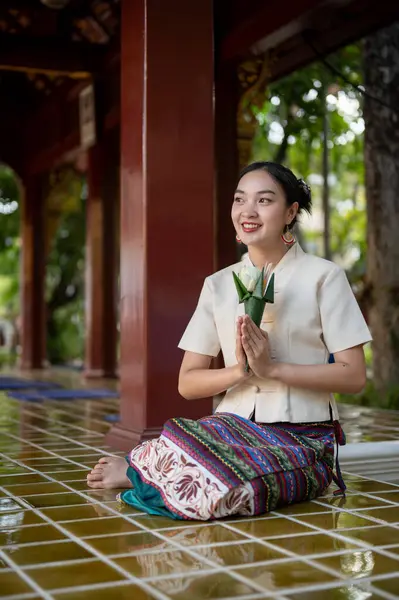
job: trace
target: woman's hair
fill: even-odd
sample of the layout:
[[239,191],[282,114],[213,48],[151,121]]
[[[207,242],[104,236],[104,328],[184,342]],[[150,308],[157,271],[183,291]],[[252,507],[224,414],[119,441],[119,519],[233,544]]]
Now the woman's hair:
[[[311,213],[312,201],[310,188],[303,179],[298,179],[289,168],[277,163],[264,161],[259,161],[249,165],[242,170],[239,176],[239,181],[245,175],[251,172],[261,170],[265,171],[270,174],[273,179],[283,188],[288,206],[298,202],[299,207],[298,214],[304,211]],[[296,222],[296,216],[288,227],[292,229]]]

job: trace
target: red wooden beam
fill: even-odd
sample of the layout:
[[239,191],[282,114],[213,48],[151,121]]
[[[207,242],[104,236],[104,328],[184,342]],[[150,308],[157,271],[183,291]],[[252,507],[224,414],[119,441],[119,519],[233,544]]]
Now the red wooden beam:
[[106,46],[92,44],[87,42],[71,42],[59,37],[48,37],[21,35],[0,34],[0,69],[5,70],[31,71],[55,74],[71,74],[77,77],[85,76],[102,71],[107,50]]
[[329,26],[319,30],[313,29],[306,30],[296,37],[274,49],[275,62],[271,66],[272,75],[271,79],[276,80],[281,78],[345,46],[358,40],[395,21],[399,18],[399,5],[391,4],[386,0],[380,0],[377,12],[371,2],[367,4],[363,3],[362,11],[355,10],[356,4],[353,4],[353,13],[347,12],[341,15],[337,13],[333,20],[328,18]]
[[250,13],[229,32],[225,36],[221,43],[221,60],[228,60],[236,58],[247,53],[249,49],[257,42],[268,35],[275,32],[280,28],[299,18],[305,13],[313,9],[322,2],[319,0],[296,0],[296,2],[285,3],[280,0],[273,0],[270,2],[264,2]]

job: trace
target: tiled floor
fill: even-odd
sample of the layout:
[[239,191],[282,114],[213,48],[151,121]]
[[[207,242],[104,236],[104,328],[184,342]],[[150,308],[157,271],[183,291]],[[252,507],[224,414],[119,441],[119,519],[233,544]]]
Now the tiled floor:
[[[94,492],[86,487],[85,476],[100,454],[108,454],[103,437],[109,426],[103,415],[117,412],[116,400],[25,403],[9,400],[4,393],[0,398],[0,596],[15,599],[72,599],[187,600],[232,598],[237,599],[273,598],[277,600],[358,600],[399,598],[399,474],[388,484],[356,475],[346,475],[349,492],[345,500],[329,495],[314,502],[293,506],[258,519],[231,519],[215,523],[184,523],[145,515],[116,503],[115,492]],[[369,435],[390,439],[399,438],[399,414],[360,410],[356,407],[342,407],[349,438],[364,439]]]

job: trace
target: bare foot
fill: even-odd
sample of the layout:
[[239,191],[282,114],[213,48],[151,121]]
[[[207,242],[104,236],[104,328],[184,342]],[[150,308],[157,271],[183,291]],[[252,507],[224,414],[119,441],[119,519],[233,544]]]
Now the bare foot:
[[92,471],[87,476],[87,482],[89,487],[96,489],[124,489],[133,487],[126,474],[128,466],[125,459],[121,457],[105,456],[99,459],[99,461]]

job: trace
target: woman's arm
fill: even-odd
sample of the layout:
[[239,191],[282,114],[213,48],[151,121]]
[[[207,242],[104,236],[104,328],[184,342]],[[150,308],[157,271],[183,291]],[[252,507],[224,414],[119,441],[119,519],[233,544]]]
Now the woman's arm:
[[223,392],[247,378],[242,365],[238,364],[230,367],[219,369],[209,369],[212,357],[190,352],[186,352],[183,359],[179,375],[178,390],[183,397],[188,400],[210,397]]
[[354,347],[334,354],[335,363],[322,365],[301,365],[271,361],[267,333],[259,329],[247,315],[242,319],[241,332],[242,344],[248,358],[250,367],[256,376],[266,379],[275,379],[291,387],[301,388],[323,392],[338,393],[358,393],[364,388],[366,381],[366,370],[363,345],[359,345]]
[[322,391],[334,393],[357,393],[362,391],[366,383],[366,370],[363,346],[360,345],[334,354],[335,363],[322,365],[300,365],[285,363],[270,363],[269,370],[269,378],[275,379],[289,386],[318,391]]
[[236,328],[236,352],[237,364],[233,366],[220,369],[209,369],[212,358],[212,356],[207,356],[197,353],[186,351],[182,363],[179,376],[178,390],[181,395],[188,400],[192,400],[200,398],[209,397],[219,394],[249,378],[253,374],[245,372],[246,357],[241,342],[241,325],[242,319],[239,319]]

